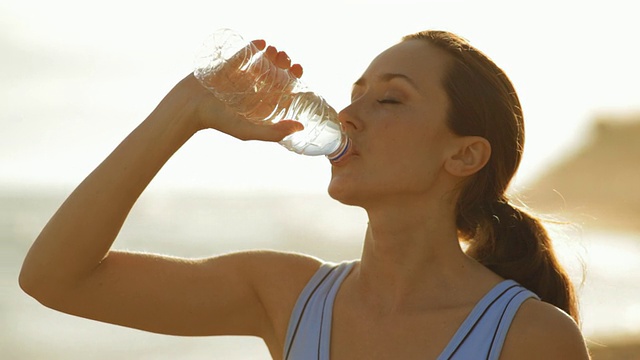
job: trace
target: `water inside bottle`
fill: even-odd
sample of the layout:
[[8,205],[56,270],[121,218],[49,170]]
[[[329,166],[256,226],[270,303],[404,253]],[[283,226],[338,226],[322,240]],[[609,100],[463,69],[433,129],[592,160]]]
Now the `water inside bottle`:
[[330,154],[336,151],[342,143],[342,134],[341,127],[337,119],[337,114],[335,110],[328,105],[324,99],[311,92],[301,92],[294,95],[291,104],[286,112],[278,117],[282,119],[296,120],[304,125],[304,129],[285,137],[280,143],[287,148],[298,153],[308,155],[323,155]]

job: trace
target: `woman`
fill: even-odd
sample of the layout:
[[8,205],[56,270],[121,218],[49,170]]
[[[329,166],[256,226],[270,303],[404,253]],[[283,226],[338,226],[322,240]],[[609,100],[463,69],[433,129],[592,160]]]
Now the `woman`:
[[[579,329],[576,301],[569,279],[556,260],[548,237],[540,222],[508,203],[505,191],[518,166],[523,151],[523,117],[516,94],[505,74],[480,52],[455,35],[446,32],[428,31],[408,36],[378,56],[354,85],[351,104],[338,115],[353,144],[347,154],[333,165],[329,194],[340,202],[365,208],[369,218],[361,260],[330,265],[310,256],[268,251],[249,251],[202,259],[183,259],[109,249],[134,202],[167,160],[197,131],[210,127],[239,138],[277,141],[301,128],[299,123],[255,124],[236,116],[189,75],[174,88],[158,106],[68,198],[40,234],[26,257],[19,280],[23,289],[45,305],[70,314],[159,333],[181,335],[254,335],[265,340],[273,358],[302,359],[585,359],[589,357]],[[300,77],[302,68],[291,64],[286,54],[269,47],[267,51],[273,62]]]

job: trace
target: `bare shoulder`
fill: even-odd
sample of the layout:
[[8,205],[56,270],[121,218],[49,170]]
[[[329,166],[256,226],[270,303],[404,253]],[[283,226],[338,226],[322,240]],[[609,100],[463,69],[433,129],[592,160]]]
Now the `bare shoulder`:
[[295,303],[301,291],[315,273],[323,263],[320,259],[308,255],[297,253],[266,250],[250,251],[231,255],[240,261],[253,285],[268,313],[273,315],[272,321],[276,323],[276,327],[282,328],[282,321],[286,322]]
[[291,314],[299,295],[311,278],[324,262],[314,257],[297,253],[261,250],[230,254],[232,260],[244,268],[245,276],[252,285],[268,318],[269,328],[263,330],[262,337],[274,357],[280,357],[285,339]]
[[298,253],[267,250],[255,250],[228,254],[214,259],[214,263],[229,261],[235,264],[235,267],[245,274],[244,276],[252,282],[253,287],[266,302],[272,299],[279,302],[284,300],[283,297],[296,297],[323,262],[315,257]]
[[251,273],[253,278],[258,281],[257,286],[269,284],[267,288],[290,287],[296,288],[304,285],[323,263],[320,259],[305,254],[290,252],[286,252],[267,250],[253,250],[229,255],[240,261],[247,271]]
[[588,351],[580,329],[573,319],[563,311],[548,303],[541,301],[530,299],[522,304],[513,321],[505,342],[500,359],[504,360],[513,359],[553,359],[580,360],[589,359]]

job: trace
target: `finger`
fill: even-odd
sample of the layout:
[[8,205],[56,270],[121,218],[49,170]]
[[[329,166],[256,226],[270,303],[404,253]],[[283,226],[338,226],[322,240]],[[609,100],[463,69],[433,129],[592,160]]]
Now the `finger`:
[[277,123],[264,123],[266,122],[258,123],[244,122],[240,123],[238,128],[234,132],[234,136],[244,140],[254,140],[271,141],[275,142],[280,141],[287,136],[295,132],[302,130],[304,127],[301,123],[291,120],[284,120]]
[[282,137],[278,141],[286,136],[304,129],[304,125],[298,121],[290,120],[281,120],[271,126],[274,131],[279,133]]
[[294,64],[290,67],[289,71],[296,77],[299,78],[301,77],[303,73],[303,69],[301,65],[299,64]]
[[273,62],[275,62],[278,52],[276,48],[272,46],[268,46],[265,51],[264,53],[266,58],[270,61]]
[[269,126],[269,136],[271,137],[266,140],[278,141],[282,140],[287,136],[304,129],[304,125],[296,121],[292,120],[282,120],[278,122]]
[[287,136],[295,132],[302,130],[304,127],[301,123],[291,120],[284,120],[277,123],[269,124],[265,124],[265,126],[260,126],[258,131],[254,133],[257,137],[257,140],[269,141],[273,141],[275,142],[280,141]]
[[261,39],[256,39],[258,40],[254,40],[251,42],[258,50],[262,50],[264,49],[266,45],[266,41]]
[[282,51],[278,52],[274,63],[279,67],[283,69],[288,69],[291,65],[291,60],[288,55],[285,52]]

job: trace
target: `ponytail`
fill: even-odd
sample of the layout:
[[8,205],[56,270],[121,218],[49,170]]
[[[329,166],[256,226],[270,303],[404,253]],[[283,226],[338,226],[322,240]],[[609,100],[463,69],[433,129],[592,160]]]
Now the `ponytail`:
[[575,292],[568,275],[559,263],[552,246],[551,240],[541,221],[520,208],[514,206],[505,201],[496,201],[485,207],[484,211],[478,213],[483,215],[477,221],[473,237],[468,240],[467,254],[503,278],[512,279],[535,293],[544,301],[554,305],[569,314],[578,323],[579,317]]

